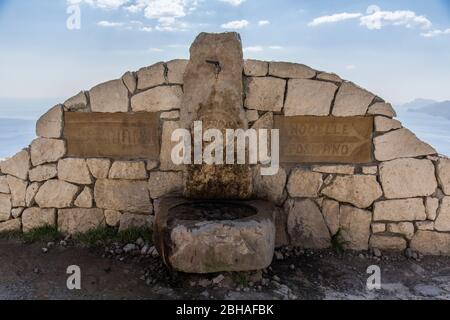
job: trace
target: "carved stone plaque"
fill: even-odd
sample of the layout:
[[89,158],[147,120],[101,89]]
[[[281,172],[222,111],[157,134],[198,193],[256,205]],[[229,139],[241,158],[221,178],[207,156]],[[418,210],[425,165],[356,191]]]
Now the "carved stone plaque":
[[372,153],[373,147],[372,148],[373,117],[335,117],[297,116],[293,117],[275,116],[275,121],[274,125],[276,129],[280,129],[280,162],[285,163],[351,163],[355,164],[364,163],[369,163],[373,161]]
[[126,160],[139,159],[148,159],[155,160],[159,159],[160,148],[159,133],[159,115],[155,113],[84,113],[66,112],[64,116],[65,120],[64,131],[64,137],[67,143],[68,156],[77,157],[103,157]]

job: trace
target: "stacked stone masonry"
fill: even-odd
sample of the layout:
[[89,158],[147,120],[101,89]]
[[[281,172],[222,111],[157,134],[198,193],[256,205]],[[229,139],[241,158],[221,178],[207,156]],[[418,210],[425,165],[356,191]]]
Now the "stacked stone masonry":
[[[401,251],[409,247],[423,254],[450,255],[450,159],[441,156],[429,145],[421,141],[398,121],[391,105],[375,95],[334,74],[317,71],[302,64],[248,60],[244,63],[243,78],[246,116],[250,128],[272,128],[274,115],[297,116],[374,117],[373,146],[373,162],[364,165],[344,164],[296,164],[282,165],[275,176],[260,176],[258,166],[253,169],[253,197],[264,198],[274,202],[279,208],[277,216],[277,245],[289,245],[307,248],[329,248],[333,237],[340,236],[347,249],[364,250],[371,248]],[[61,232],[73,234],[104,226],[118,227],[122,230],[137,226],[152,226],[154,201],[162,196],[183,191],[183,168],[171,162],[171,132],[179,126],[181,103],[183,95],[183,75],[187,60],[175,60],[125,73],[122,78],[100,84],[87,91],[83,91],[63,103],[52,108],[37,121],[37,138],[25,149],[0,163],[0,231],[27,231],[46,225],[56,226]],[[63,137],[64,112],[98,112],[109,113],[160,112],[161,149],[159,161],[138,159],[129,161],[93,158],[85,159],[68,157],[66,142]]]

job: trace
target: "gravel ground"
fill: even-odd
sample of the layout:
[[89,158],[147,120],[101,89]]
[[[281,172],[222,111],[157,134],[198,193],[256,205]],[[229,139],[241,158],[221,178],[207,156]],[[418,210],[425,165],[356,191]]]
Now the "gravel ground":
[[[314,251],[285,248],[278,251],[271,267],[261,272],[241,273],[227,273],[207,275],[193,275],[167,272],[153,248],[139,240],[134,244],[123,246],[115,244],[99,248],[85,248],[70,242],[26,245],[16,240],[0,240],[0,299],[82,299],[191,299],[195,300],[214,299],[282,299],[286,300],[311,299],[450,299],[450,258],[442,257],[416,257],[409,259],[402,255],[382,255],[378,252],[372,253],[362,253],[346,252],[342,255],[338,255],[331,251]],[[66,281],[69,276],[66,272],[68,265],[78,265],[81,269],[81,290],[67,290]],[[369,275],[366,271],[370,265],[379,265],[381,272],[381,289],[369,291],[365,285]]]

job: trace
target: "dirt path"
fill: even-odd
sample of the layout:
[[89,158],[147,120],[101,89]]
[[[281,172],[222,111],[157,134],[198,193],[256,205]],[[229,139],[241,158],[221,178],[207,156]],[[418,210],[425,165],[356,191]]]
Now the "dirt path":
[[[371,257],[354,253],[345,253],[341,258],[330,251],[320,252],[303,252],[297,256],[274,261],[271,267],[266,273],[241,274],[224,274],[223,279],[217,275],[201,276],[196,275],[170,274],[162,267],[158,258],[133,256],[125,257],[104,257],[101,251],[73,246],[63,247],[57,245],[44,254],[41,249],[43,244],[26,245],[12,240],[0,240],[0,299],[250,299],[443,299],[450,299],[450,259],[442,257],[425,257],[420,263],[400,256],[384,256],[381,260]],[[67,277],[66,270],[69,265],[79,265],[82,273],[82,290],[69,291],[66,285]],[[382,289],[373,291],[366,290],[367,268],[371,265],[378,265],[381,270]],[[217,285],[211,279],[221,280]]]

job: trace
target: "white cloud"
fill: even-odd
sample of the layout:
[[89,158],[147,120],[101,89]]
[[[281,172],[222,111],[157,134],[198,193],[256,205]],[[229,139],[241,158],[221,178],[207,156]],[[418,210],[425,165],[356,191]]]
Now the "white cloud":
[[246,47],[242,50],[245,52],[260,52],[264,50],[262,46],[248,46],[250,47]]
[[241,29],[247,27],[249,24],[250,23],[246,20],[237,20],[235,21],[231,21],[227,23],[221,25],[221,28],[228,29]]
[[450,28],[447,28],[449,29],[441,30],[437,29],[429,31],[429,32],[422,33],[420,34],[424,37],[430,38],[431,37],[436,37],[442,35],[446,35],[450,34]]
[[269,25],[270,23],[270,21],[266,20],[260,20],[258,23],[259,26]]
[[78,4],[85,3],[92,6],[93,7],[95,7],[103,9],[117,9],[122,6],[128,3],[131,0],[67,0],[69,4]]
[[247,0],[220,0],[221,2],[225,2],[232,5],[233,6],[238,6],[245,2]]
[[408,10],[382,11],[378,6],[372,5],[366,9],[366,15],[359,13],[338,13],[330,15],[318,17],[307,25],[313,27],[328,23],[335,23],[351,19],[355,19],[359,18],[360,22],[360,25],[372,30],[378,30],[389,25],[400,26],[404,26],[408,28],[418,27],[424,29],[430,29],[433,23],[423,15],[419,15],[412,11]]
[[163,52],[164,50],[160,48],[154,47],[155,48],[150,48],[149,51],[154,52]]
[[347,20],[352,19],[360,18],[362,15],[361,13],[339,13],[331,15],[323,16],[316,18],[311,22],[307,25],[313,27],[318,26],[324,24],[338,22]]
[[145,26],[143,27],[142,27],[138,30],[145,32],[152,32],[153,30],[153,28],[149,26]]
[[281,50],[284,48],[281,46],[269,46],[269,49],[276,50]]
[[96,24],[99,26],[104,27],[120,27],[124,25],[124,23],[120,22],[113,22],[107,21],[103,20],[105,21],[100,21]]
[[357,68],[356,67],[355,65],[349,65],[345,66],[345,69],[349,70],[353,70]]

